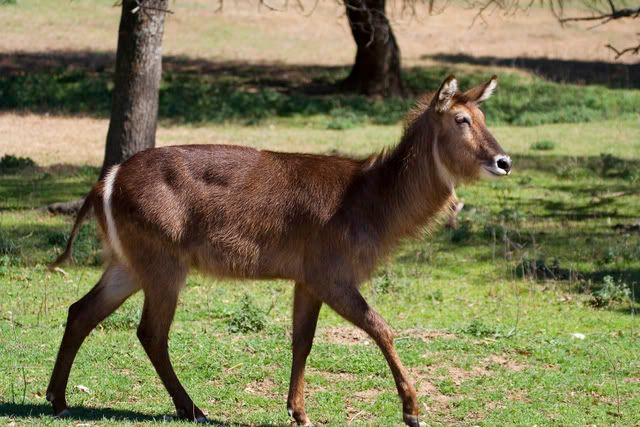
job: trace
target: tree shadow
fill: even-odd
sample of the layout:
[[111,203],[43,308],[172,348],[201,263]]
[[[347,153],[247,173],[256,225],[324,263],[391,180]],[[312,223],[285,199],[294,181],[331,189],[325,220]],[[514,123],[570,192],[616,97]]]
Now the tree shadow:
[[476,65],[510,67],[528,71],[551,81],[584,85],[595,84],[602,85],[612,88],[640,88],[640,64],[627,64],[598,61],[565,60],[549,58],[530,58],[524,57],[502,58],[490,56],[473,56],[466,54],[443,54],[425,55],[420,58],[456,64],[469,64]]
[[531,169],[542,172],[556,174],[564,174],[565,178],[570,176],[572,172],[576,172],[581,169],[591,174],[599,176],[603,178],[623,178],[631,172],[640,171],[640,159],[624,159],[603,153],[599,155],[579,156],[552,154],[539,155],[539,154],[513,154],[514,164],[521,170]]
[[[244,61],[214,61],[206,59],[181,56],[165,55],[162,60],[163,72],[196,76],[209,75],[224,78],[248,80],[265,87],[287,92],[296,91],[312,94],[333,94],[341,92],[339,85],[335,85],[333,79],[323,79],[322,75],[333,75],[337,73],[348,74],[349,67],[339,66],[292,65],[279,63],[252,63]],[[69,72],[81,72],[90,74],[113,73],[116,59],[114,52],[72,51],[52,51],[54,52],[0,53],[0,72],[7,76],[15,75],[35,74],[52,70],[63,70]]]
[[[444,76],[455,72],[462,87],[468,87],[487,77],[481,72],[452,67],[446,64],[429,67],[415,67],[402,70],[407,96],[376,100],[344,91],[341,84],[348,74],[349,66],[294,65],[278,63],[253,63],[242,61],[220,61],[198,58],[168,56],[163,59],[163,77],[160,88],[159,118],[178,123],[188,123],[237,121],[250,125],[275,117],[328,116],[326,126],[332,129],[343,129],[368,121],[377,124],[395,124],[401,121],[419,94],[437,88]],[[75,114],[108,117],[111,107],[111,97],[115,58],[113,53],[85,51],[53,51],[55,52],[0,53],[0,111],[22,111],[56,114]],[[499,97],[484,107],[488,117],[495,122],[523,125],[564,122],[575,122],[615,117],[636,112],[636,93],[626,98],[611,96],[604,87],[594,87],[588,103],[580,96],[581,88],[563,87],[561,92],[555,84],[539,80],[531,81],[515,77],[503,79],[501,86],[510,96]]]
[[[155,423],[164,421],[164,415],[152,415],[130,410],[123,410],[108,408],[98,408],[77,407],[70,408],[71,414],[67,419],[73,421],[99,421],[108,420],[112,421],[146,422],[150,422]],[[51,407],[49,404],[16,403],[5,402],[0,402],[0,417],[19,418],[35,418],[52,416]],[[209,419],[207,424],[215,426],[237,426],[241,427],[250,426],[248,424],[233,422],[231,423],[214,419]],[[252,426],[277,426],[282,427],[289,426],[289,424],[249,424]]]
[[62,200],[72,200],[86,195],[95,181],[99,173],[97,168],[89,166],[54,165],[46,167],[36,167],[10,173],[0,173],[0,211],[14,211],[37,208]]

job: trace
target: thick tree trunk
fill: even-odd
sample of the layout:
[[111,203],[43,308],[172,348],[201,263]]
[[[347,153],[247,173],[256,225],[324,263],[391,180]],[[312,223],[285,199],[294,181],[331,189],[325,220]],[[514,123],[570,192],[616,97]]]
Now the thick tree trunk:
[[357,46],[357,52],[354,65],[348,77],[343,83],[345,89],[370,96],[384,96],[399,95],[403,92],[400,63],[400,51],[391,27],[385,13],[385,6],[386,0],[346,0],[345,3],[347,15],[352,33]]
[[[161,72],[161,45],[164,27],[164,21],[168,0],[123,0],[116,58],[115,78],[111,114],[106,143],[105,155],[100,175],[102,178],[111,166],[122,162],[137,152],[155,146],[155,140]],[[83,201],[81,200],[52,204],[43,208],[51,213],[73,215],[78,211]]]
[[139,151],[155,146],[155,141],[162,62],[161,57],[161,46],[167,0],[144,0],[137,2],[133,0],[123,0],[116,59],[115,84],[112,99],[112,107],[101,177],[105,174],[110,166],[120,163]]

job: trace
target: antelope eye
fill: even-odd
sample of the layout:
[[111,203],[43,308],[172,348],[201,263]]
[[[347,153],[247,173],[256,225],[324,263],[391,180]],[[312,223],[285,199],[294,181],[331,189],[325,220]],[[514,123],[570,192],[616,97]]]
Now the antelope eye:
[[465,115],[457,115],[455,118],[456,123],[459,124],[465,124],[465,123],[470,126],[471,124],[471,118]]

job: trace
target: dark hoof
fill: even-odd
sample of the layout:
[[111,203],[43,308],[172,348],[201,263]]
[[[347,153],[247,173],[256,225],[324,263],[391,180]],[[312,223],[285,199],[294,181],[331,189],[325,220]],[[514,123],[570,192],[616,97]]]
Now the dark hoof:
[[197,423],[208,423],[209,421],[200,409],[195,406],[193,410],[188,412],[184,410],[177,410],[177,417],[182,420],[191,421]]
[[420,427],[420,424],[418,416],[405,413],[403,415],[403,420],[406,425],[410,427]]
[[70,416],[71,414],[67,407],[66,401],[63,398],[62,401],[56,399],[53,393],[48,391],[46,394],[46,399],[51,403],[54,417],[59,418],[65,418]]
[[289,416],[294,418],[296,422],[297,425],[307,427],[315,427],[314,425],[304,413],[301,414],[296,412],[291,408],[288,408],[288,412]]

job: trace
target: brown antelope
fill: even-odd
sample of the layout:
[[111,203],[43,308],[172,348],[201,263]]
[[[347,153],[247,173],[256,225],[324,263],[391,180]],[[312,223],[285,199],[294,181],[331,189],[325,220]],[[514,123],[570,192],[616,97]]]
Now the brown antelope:
[[92,189],[77,216],[65,252],[52,264],[53,268],[69,258],[73,241],[83,220],[94,209],[108,256],[105,272],[94,288],[70,307],[66,327],[46,395],[56,415],[68,415],[65,393],[69,374],[76,353],[89,332],[134,293],[144,291],[144,304],[137,336],[174,402],[179,417],[197,421],[207,421],[202,411],[195,405],[175,375],[168,353],[168,336],[181,289],[190,268],[221,277],[248,278],[286,278],[295,282],[293,312],[293,350],[288,411],[298,424],[310,425],[304,406],[304,369],[313,340],[320,307],[324,303],[365,332],[377,343],[390,367],[402,402],[404,423],[419,426],[416,391],[393,346],[393,332],[381,316],[368,305],[358,287],[371,277],[375,267],[403,238],[410,237],[434,221],[440,211],[453,205],[455,184],[474,181],[481,176],[502,176],[510,173],[511,161],[488,131],[479,104],[489,98],[496,86],[496,77],[464,93],[458,93],[456,81],[452,75],[444,81],[435,95],[423,98],[411,115],[399,144],[390,151],[360,161],[341,157],[261,151],[237,146],[212,145],[167,147],[144,151],[113,167]]

